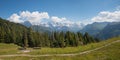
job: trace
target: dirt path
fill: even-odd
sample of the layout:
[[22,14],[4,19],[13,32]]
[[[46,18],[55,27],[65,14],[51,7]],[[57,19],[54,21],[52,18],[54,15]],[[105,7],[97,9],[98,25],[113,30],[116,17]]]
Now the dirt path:
[[49,54],[39,55],[35,55],[23,54],[19,54],[7,55],[0,55],[0,57],[11,57],[20,56],[33,57],[40,57],[45,56],[43,57],[48,56],[73,56],[85,54],[98,50],[108,46],[117,42],[120,42],[120,40],[115,41],[113,42],[100,47],[90,50],[78,53],[68,54]]

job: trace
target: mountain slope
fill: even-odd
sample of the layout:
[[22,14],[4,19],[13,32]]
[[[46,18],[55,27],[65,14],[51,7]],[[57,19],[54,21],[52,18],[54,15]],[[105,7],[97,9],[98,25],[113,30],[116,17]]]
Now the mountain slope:
[[21,45],[20,42],[22,41],[23,33],[27,32],[27,30],[28,28],[23,25],[16,23],[10,22],[4,19],[0,18],[0,43],[14,43],[20,45]]
[[[47,21],[42,21],[39,23],[34,24],[29,21],[25,21],[20,23],[24,25],[24,26],[33,28],[33,30],[35,30],[36,32],[36,30],[40,32],[44,32],[48,31],[46,32],[50,31],[48,32],[55,31],[68,31],[77,32],[83,28],[84,26],[85,25],[79,22],[71,22],[69,21],[65,22],[61,22]],[[36,27],[37,27],[37,28],[36,29]]]
[[29,27],[33,25],[28,21],[24,21],[26,22],[20,23],[27,27]]
[[30,27],[35,31],[42,33],[50,33],[55,29],[53,29],[49,27],[39,26],[37,25],[34,25]]
[[51,33],[53,31],[60,31],[67,32],[65,31],[77,32],[83,28],[81,27],[85,26],[81,24],[82,25],[72,24],[68,24],[70,25],[65,24],[67,25],[60,23],[54,23],[50,22],[52,23],[48,22],[50,23],[39,24],[41,25],[34,25],[30,27],[35,31],[42,32],[47,32]]
[[93,36],[100,32],[103,28],[104,30],[104,27],[109,23],[107,22],[94,22],[94,23],[86,25],[86,26],[80,31],[84,33],[87,32],[91,35],[93,35]]
[[108,24],[104,29],[100,31],[101,32],[97,34],[96,37],[100,38],[101,39],[107,39],[112,37],[119,36],[120,34],[120,22],[115,22]]

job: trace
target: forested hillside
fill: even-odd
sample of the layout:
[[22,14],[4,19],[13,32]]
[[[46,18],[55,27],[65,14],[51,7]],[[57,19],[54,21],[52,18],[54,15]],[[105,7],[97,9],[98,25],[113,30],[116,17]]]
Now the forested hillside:
[[8,21],[0,18],[0,42],[3,43],[14,43],[20,45],[22,45],[23,34],[27,32],[27,28],[24,26],[20,24],[11,22]]
[[113,23],[109,23],[104,29],[99,32],[96,36],[97,37],[101,39],[106,39],[118,36],[120,36],[120,22],[111,22]]
[[87,32],[91,35],[94,36],[100,32],[100,31],[104,29],[105,26],[106,28],[107,24],[111,23],[109,22],[95,22],[91,24],[89,24],[84,27],[83,28],[80,32],[84,33]]
[[39,33],[34,31],[30,28],[28,28],[20,24],[11,22],[8,21],[0,18],[0,43],[14,43],[25,48],[28,47],[59,47],[74,46],[85,45],[89,43],[95,42],[99,42],[97,41],[99,40],[92,37],[87,33],[84,34],[84,35],[79,32],[75,33],[69,31],[65,32],[52,32],[51,34],[45,33]]

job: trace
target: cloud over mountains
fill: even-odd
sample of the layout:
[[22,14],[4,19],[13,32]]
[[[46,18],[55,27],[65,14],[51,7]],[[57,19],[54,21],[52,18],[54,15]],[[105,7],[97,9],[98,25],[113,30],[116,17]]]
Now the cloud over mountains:
[[32,12],[28,11],[23,11],[19,13],[20,14],[15,13],[11,15],[8,19],[9,20],[16,23],[25,23],[23,22],[28,21],[33,25],[39,25],[44,24],[44,25],[48,23],[49,22],[55,23],[54,24],[54,26],[59,25],[65,26],[63,25],[68,26],[72,26],[70,25],[75,24],[80,25],[80,22],[77,22],[71,21],[64,17],[60,17],[62,18],[55,16],[51,16],[51,18],[47,12],[40,12],[36,11]]
[[49,16],[47,12],[37,12],[39,11],[31,12],[27,11],[23,11],[18,14],[15,13],[8,18],[8,20],[13,21],[11,22],[21,23],[25,21],[28,21],[32,23],[33,24],[39,24],[40,23],[42,19],[49,19]]
[[96,16],[91,19],[93,22],[119,22],[120,20],[120,10],[112,12],[107,11],[103,11],[101,12]]
[[67,26],[68,27],[74,25],[81,26],[81,24],[84,24],[85,25],[89,23],[98,22],[116,22],[120,21],[120,10],[116,10],[118,11],[109,12],[111,11],[103,11],[97,14],[99,15],[95,16],[89,20],[85,20],[79,21],[81,20],[77,21],[72,21],[64,17],[60,17],[62,18],[55,16],[48,16],[50,15],[46,12],[45,12],[33,11],[35,12],[25,11],[19,12],[18,14],[16,13],[13,14],[7,19],[13,22],[20,23],[25,23],[23,22],[28,21],[33,25],[38,25],[42,24],[47,25],[48,22],[53,23],[54,26],[58,26],[56,25],[61,26],[59,25],[63,26]]

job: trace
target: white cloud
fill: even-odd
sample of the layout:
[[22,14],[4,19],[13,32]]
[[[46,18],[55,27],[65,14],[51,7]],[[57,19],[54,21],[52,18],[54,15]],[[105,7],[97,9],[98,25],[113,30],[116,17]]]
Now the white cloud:
[[40,12],[36,11],[32,12],[28,11],[21,11],[23,12],[19,12],[19,14],[13,13],[15,14],[13,14],[7,19],[13,22],[20,23],[24,23],[22,22],[28,21],[33,25],[42,25],[40,24],[45,25],[47,25],[47,22],[51,22],[54,24],[52,25],[59,26],[61,25],[62,26],[68,26],[69,27],[73,25],[74,24],[80,25],[80,23],[79,22],[75,22],[67,19],[68,18],[63,17],[59,18],[61,17],[53,16],[50,18],[48,13],[46,12]]
[[66,20],[66,18],[61,18],[54,16],[53,17],[52,15],[51,20],[56,23],[57,22],[62,22]]
[[21,19],[19,18],[21,17],[16,14],[14,14],[12,15],[7,19],[9,20],[16,23],[20,23],[24,21],[18,19]]
[[79,21],[80,22],[76,21],[78,22],[72,21],[64,17],[60,18],[56,16],[52,16],[51,19],[51,20],[54,24],[54,26],[64,26],[71,27],[72,25],[81,26],[81,22]]
[[80,20],[83,25],[92,24],[94,22],[90,19],[86,19],[84,20]]
[[46,12],[40,12],[36,11],[32,12],[28,11],[21,11],[23,12],[19,12],[19,14],[15,13],[11,15],[8,19],[9,20],[13,22],[20,23],[24,23],[22,22],[28,21],[33,25],[43,25],[48,26],[48,23],[46,22],[50,22],[53,23],[54,26],[68,26],[69,27],[75,24],[78,25],[80,25],[80,22],[76,22],[66,19],[68,18],[62,17],[61,18],[56,16],[49,17],[49,14]]
[[70,20],[64,17],[59,17],[55,16],[49,17],[49,14],[47,12],[43,12],[33,11],[35,12],[25,11],[19,12],[18,14],[16,13],[13,14],[7,19],[13,22],[20,23],[25,22],[23,21],[28,21],[32,24],[35,25],[46,24],[47,26],[47,22],[51,22],[55,24],[52,24],[56,26],[57,25],[61,26],[59,25],[64,26],[68,26],[69,27],[76,24],[76,25],[81,26],[81,24],[84,25],[90,24],[94,22],[116,22],[120,21],[120,9],[119,11],[120,7],[120,6],[118,6],[116,11],[111,12],[109,11],[103,11],[99,13],[98,14],[98,15],[90,19],[83,20],[73,21]]
[[32,23],[33,24],[39,24],[40,23],[42,19],[49,19],[49,16],[47,12],[37,12],[39,11],[31,12],[27,11],[23,11],[18,14],[14,14],[10,16],[11,17],[7,19],[13,22],[22,23],[20,22],[28,21]]
[[99,14],[91,19],[93,22],[116,22],[120,21],[120,10],[112,12],[106,11],[100,12]]

